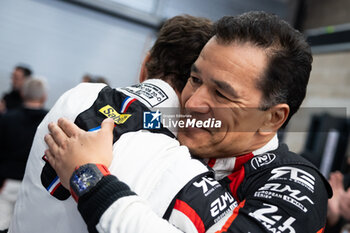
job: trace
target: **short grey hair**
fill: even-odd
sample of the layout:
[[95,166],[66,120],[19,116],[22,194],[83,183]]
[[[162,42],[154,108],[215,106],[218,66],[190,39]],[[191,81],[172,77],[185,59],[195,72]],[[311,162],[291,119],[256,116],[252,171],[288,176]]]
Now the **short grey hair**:
[[47,91],[45,83],[42,79],[36,78],[32,78],[26,80],[22,88],[22,95],[24,100],[26,101],[41,100],[46,95]]

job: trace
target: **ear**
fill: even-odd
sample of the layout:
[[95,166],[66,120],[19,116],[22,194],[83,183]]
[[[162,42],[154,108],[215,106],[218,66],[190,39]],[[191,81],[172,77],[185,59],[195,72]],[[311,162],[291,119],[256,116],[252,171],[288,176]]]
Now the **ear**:
[[147,68],[146,69],[146,64],[150,59],[150,55],[149,51],[146,55],[146,56],[143,61],[140,72],[139,78],[139,82],[141,83],[145,81],[147,79],[148,75]]
[[269,134],[277,132],[277,131],[284,123],[287,119],[290,111],[290,109],[288,105],[283,103],[284,104],[278,104],[272,107],[268,110],[266,119],[261,128],[259,128],[259,134],[267,136]]

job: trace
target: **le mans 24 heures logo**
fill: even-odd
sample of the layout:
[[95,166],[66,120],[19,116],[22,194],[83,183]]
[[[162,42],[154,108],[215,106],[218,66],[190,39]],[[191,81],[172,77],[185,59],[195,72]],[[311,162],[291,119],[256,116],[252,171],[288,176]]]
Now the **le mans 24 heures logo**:
[[159,110],[155,111],[144,112],[143,119],[143,125],[144,129],[160,129],[162,125],[167,128],[171,127],[172,128],[186,128],[190,127],[195,128],[220,128],[221,126],[221,121],[214,118],[209,118],[205,120],[201,120],[193,118],[189,115],[183,115],[179,114],[173,115],[166,115],[162,118],[162,113]]

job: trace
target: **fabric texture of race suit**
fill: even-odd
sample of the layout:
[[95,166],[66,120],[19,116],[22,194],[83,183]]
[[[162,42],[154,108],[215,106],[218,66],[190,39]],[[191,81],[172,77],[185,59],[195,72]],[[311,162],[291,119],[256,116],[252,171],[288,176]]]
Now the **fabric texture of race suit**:
[[[47,125],[51,122],[56,122],[61,116],[75,122],[85,130],[98,130],[100,123],[108,116],[114,118],[117,125],[114,131],[113,159],[112,164],[109,168],[111,172],[124,182],[130,185],[131,189],[141,198],[146,201],[147,205],[157,217],[163,217],[176,195],[187,183],[200,174],[213,175],[203,163],[190,157],[187,147],[181,146],[169,131],[162,129],[157,133],[140,128],[140,115],[132,111],[139,111],[147,106],[152,110],[163,107],[172,108],[177,112],[179,105],[177,95],[168,84],[161,80],[153,79],[137,85],[121,89],[113,89],[101,84],[81,84],[65,93],[57,102],[38,127],[28,161],[23,181],[15,208],[14,217],[10,226],[9,232],[18,233],[46,232],[65,233],[71,233],[88,232],[87,226],[78,211],[75,201],[70,197],[62,202],[53,195],[55,187],[59,187],[59,178],[49,186],[44,188],[41,181],[41,176],[46,163],[42,158],[47,147],[44,141],[44,137],[48,132]],[[177,226],[177,221],[182,222],[182,218],[177,218],[172,223]],[[213,221],[206,221],[208,228]],[[133,117],[137,118],[133,123]],[[107,115],[111,113],[115,115]]]
[[[218,232],[253,232],[300,233],[308,232],[323,233],[326,221],[327,201],[332,195],[332,191],[328,183],[319,171],[310,163],[301,157],[289,151],[285,144],[281,144],[277,149],[255,156],[251,153],[236,158],[234,169],[231,174],[219,181],[237,199],[233,213]],[[113,233],[118,232],[182,232],[155,215],[142,199],[130,193],[130,189],[115,177],[110,175],[110,183],[103,180],[89,193],[79,201],[79,210],[89,226],[94,224],[97,218],[99,222],[96,227],[99,232]],[[209,184],[213,181],[202,177],[198,177],[180,192],[176,199],[189,198],[186,188],[193,186],[202,188],[205,195],[216,183]],[[221,206],[230,204],[230,198],[222,198],[210,204],[212,214]],[[99,208],[98,214],[91,219],[86,218],[94,208]],[[200,225],[200,219],[196,218],[197,211],[189,211],[188,215],[197,220],[197,225]],[[207,209],[203,202],[202,208]],[[198,201],[203,197],[197,196]],[[111,192],[117,195],[110,196]],[[122,195],[128,191],[128,195]]]

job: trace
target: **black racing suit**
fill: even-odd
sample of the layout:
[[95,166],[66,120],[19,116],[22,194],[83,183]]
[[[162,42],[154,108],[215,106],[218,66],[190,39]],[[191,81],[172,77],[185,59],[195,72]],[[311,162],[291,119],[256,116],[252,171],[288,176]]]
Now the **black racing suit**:
[[[326,222],[327,200],[332,194],[329,184],[315,167],[300,156],[289,151],[286,145],[281,144],[277,150],[256,156],[249,154],[239,157],[234,172],[218,182],[227,190],[219,189],[219,193],[212,194],[215,198],[211,198],[211,192],[219,187],[209,175],[195,178],[192,182],[186,185],[174,200],[173,205],[169,210],[180,208],[177,203],[184,203],[193,210],[190,218],[199,231],[205,231],[220,220],[220,216],[214,214],[220,210],[235,207],[233,213],[222,227],[221,232],[273,232],[278,233],[311,232],[322,233]],[[89,195],[79,200],[79,209],[87,224],[96,225],[104,211],[115,201],[127,195],[131,195],[129,188],[115,177],[105,177]],[[100,208],[97,214],[92,218],[91,214],[96,208]],[[109,197],[111,193],[119,193],[119,196],[114,195],[113,200]],[[228,191],[234,196],[235,200],[225,193]]]

